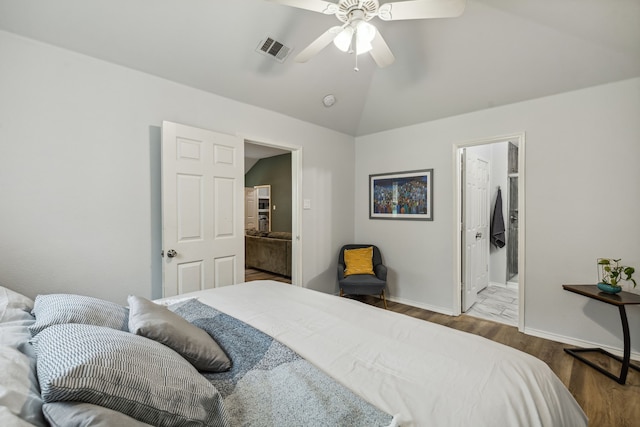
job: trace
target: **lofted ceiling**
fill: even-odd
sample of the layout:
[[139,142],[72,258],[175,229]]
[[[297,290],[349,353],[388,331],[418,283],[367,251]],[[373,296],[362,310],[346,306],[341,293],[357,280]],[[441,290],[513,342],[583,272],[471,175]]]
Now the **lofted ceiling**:
[[290,151],[272,147],[249,141],[245,141],[244,146],[244,157],[245,173],[251,169],[260,159],[268,158],[289,153]]
[[[387,68],[378,69],[369,55],[359,56],[359,72],[354,72],[355,57],[329,46],[305,64],[295,63],[294,56],[330,27],[339,24],[335,17],[258,0],[0,0],[0,29],[154,75],[356,136],[591,86],[640,76],[640,0],[468,0],[465,12],[459,18],[395,21],[373,20],[397,59]],[[294,49],[283,64],[255,51],[264,38],[271,37]],[[322,97],[332,93],[338,101],[330,109],[323,106]]]

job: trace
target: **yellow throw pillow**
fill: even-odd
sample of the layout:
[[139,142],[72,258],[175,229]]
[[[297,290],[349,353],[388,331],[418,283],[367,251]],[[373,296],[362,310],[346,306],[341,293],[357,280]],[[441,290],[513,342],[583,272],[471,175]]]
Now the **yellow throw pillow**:
[[346,266],[344,274],[345,277],[349,275],[360,274],[367,274],[374,275],[372,262],[373,252],[373,247],[365,247],[367,248],[353,249],[344,251],[344,258]]

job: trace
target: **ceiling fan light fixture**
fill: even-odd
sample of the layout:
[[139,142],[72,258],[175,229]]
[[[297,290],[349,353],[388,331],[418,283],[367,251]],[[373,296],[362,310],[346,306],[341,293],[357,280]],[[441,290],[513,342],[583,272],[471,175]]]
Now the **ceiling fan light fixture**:
[[357,38],[356,43],[356,54],[359,55],[366,53],[372,50],[372,46],[371,42]]
[[372,50],[372,43],[371,43],[375,36],[377,30],[373,25],[368,23],[364,21],[359,21],[356,25],[355,37],[356,45],[356,54],[359,55],[366,53]]
[[354,30],[351,26],[347,26],[334,38],[333,42],[335,46],[339,49],[344,52],[348,52],[350,48],[354,32]]
[[376,27],[369,23],[364,21],[359,21],[356,25],[356,32],[358,39],[360,39],[367,42],[371,42],[374,38],[376,33]]

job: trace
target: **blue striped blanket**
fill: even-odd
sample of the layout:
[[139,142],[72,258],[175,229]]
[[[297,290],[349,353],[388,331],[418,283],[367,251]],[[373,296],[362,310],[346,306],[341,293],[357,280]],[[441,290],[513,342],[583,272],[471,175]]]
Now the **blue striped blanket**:
[[224,404],[234,426],[390,426],[393,422],[393,417],[376,408],[318,369],[289,348],[276,340],[241,321],[194,299],[169,307],[175,312],[193,324],[207,331],[224,350],[232,361],[232,368],[228,372],[203,374],[219,391],[224,399]]

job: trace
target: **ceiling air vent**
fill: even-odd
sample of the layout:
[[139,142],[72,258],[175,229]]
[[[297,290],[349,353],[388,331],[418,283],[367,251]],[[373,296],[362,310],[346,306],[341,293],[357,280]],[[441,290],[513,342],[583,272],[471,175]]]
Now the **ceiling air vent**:
[[292,48],[285,46],[281,43],[270,37],[267,37],[265,40],[261,41],[256,50],[256,51],[260,53],[271,57],[282,63],[285,61],[292,49]]

